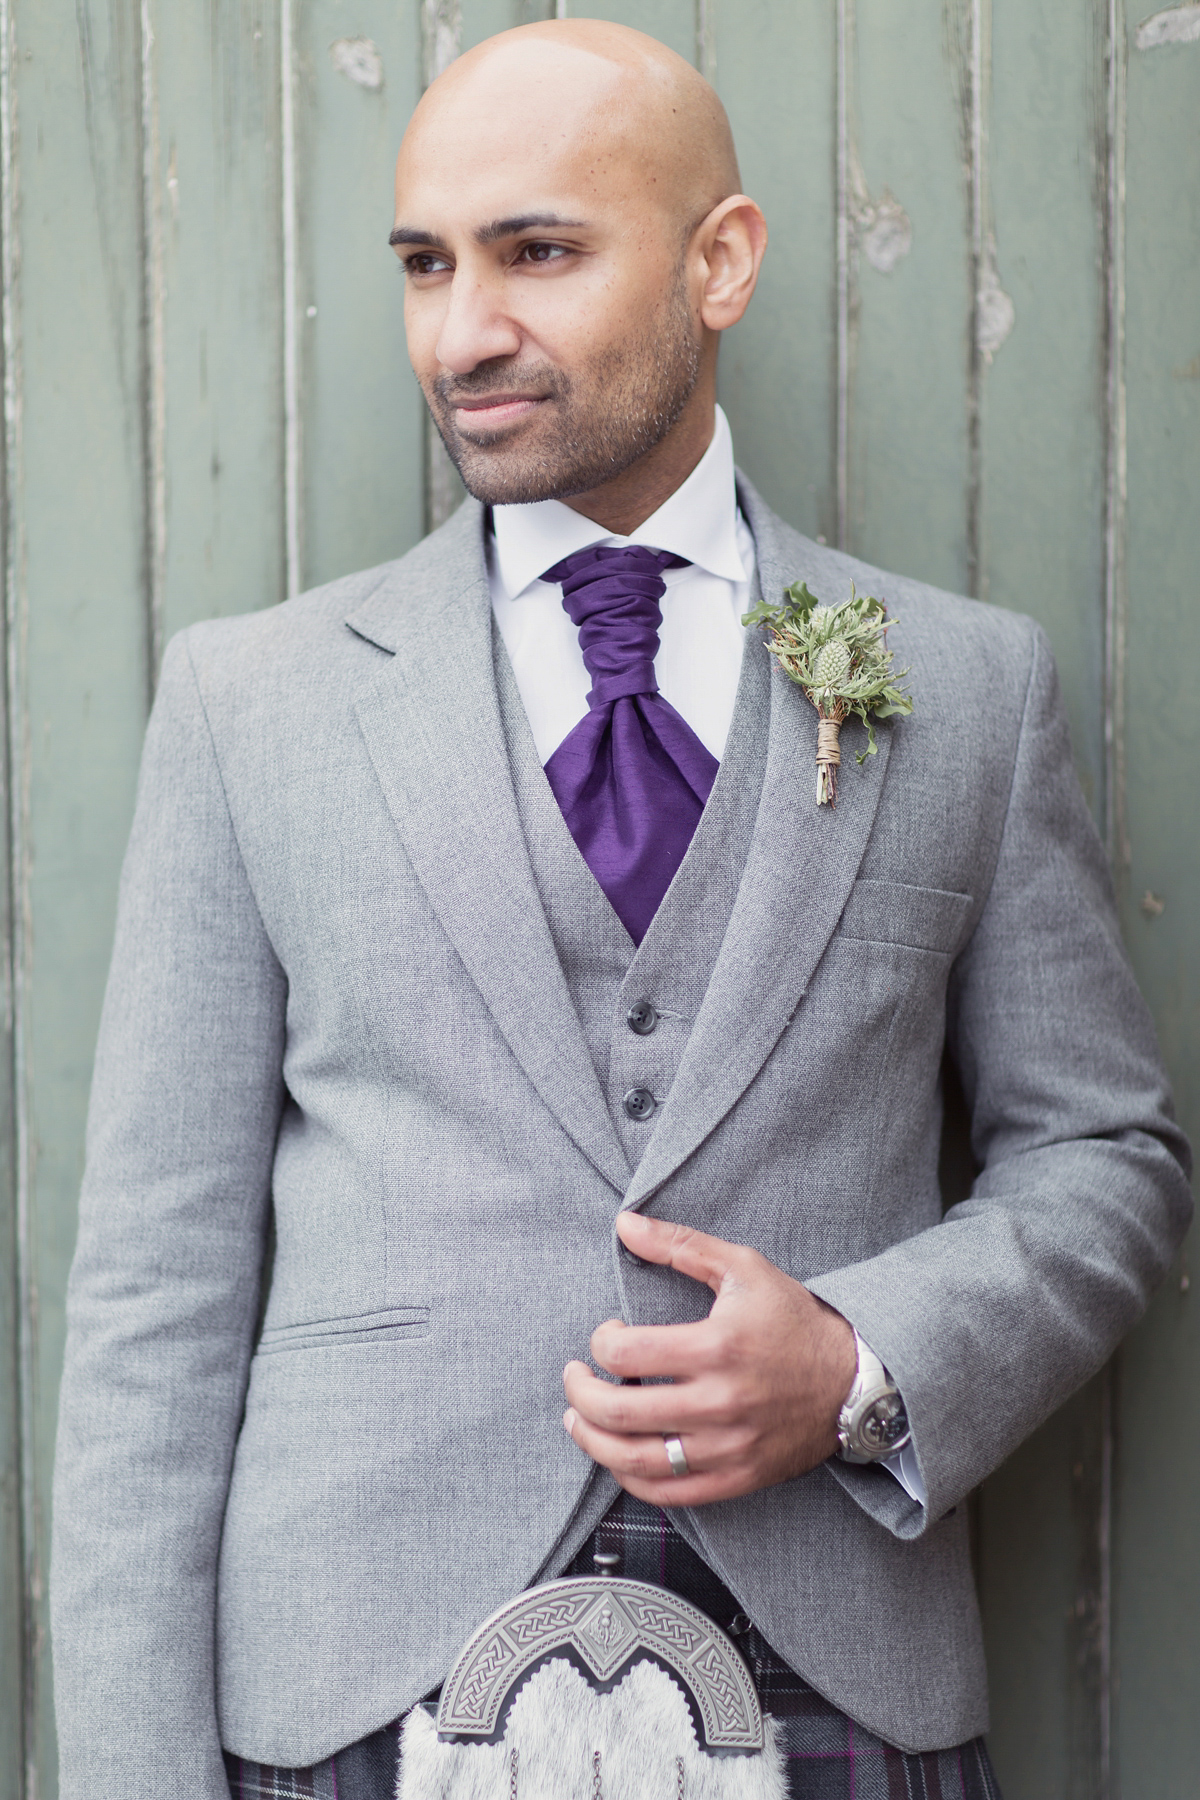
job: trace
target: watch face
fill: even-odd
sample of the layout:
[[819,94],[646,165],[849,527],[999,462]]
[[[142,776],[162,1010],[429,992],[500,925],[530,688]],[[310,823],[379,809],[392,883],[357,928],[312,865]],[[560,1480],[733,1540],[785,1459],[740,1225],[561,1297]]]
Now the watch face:
[[872,1404],[863,1415],[859,1425],[859,1434],[865,1447],[875,1454],[889,1452],[906,1438],[910,1430],[906,1412],[899,1394],[893,1392],[883,1396]]

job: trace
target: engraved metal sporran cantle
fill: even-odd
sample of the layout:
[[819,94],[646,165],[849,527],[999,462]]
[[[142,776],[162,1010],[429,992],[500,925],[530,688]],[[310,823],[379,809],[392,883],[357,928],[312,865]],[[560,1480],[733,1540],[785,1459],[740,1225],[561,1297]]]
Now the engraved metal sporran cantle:
[[526,1591],[494,1613],[468,1640],[445,1681],[435,1717],[422,1705],[413,1709],[404,1725],[396,1800],[786,1800],[785,1774],[770,1719],[763,1716],[749,1670],[732,1640],[699,1609],[669,1591],[647,1583],[610,1577],[563,1579]]

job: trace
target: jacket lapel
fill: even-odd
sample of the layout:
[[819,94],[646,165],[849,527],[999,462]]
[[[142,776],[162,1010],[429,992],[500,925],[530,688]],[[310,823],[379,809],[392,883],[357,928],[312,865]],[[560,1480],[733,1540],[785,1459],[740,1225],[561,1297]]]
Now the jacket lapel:
[[386,800],[425,893],[511,1048],[543,1100],[582,1152],[619,1193],[626,1189],[630,1168],[609,1116],[539,899],[520,825],[502,731],[493,670],[490,601],[482,551],[482,509],[468,501],[449,523],[401,561],[346,623],[359,635],[392,653],[392,659],[355,701],[359,722]]
[[[854,721],[842,728],[843,762],[836,809],[815,806],[816,712],[801,691],[773,667],[767,764],[756,826],[728,929],[667,1103],[626,1196],[626,1205],[638,1206],[650,1199],[719,1123],[755,1077],[797,1009],[849,897],[867,845],[883,785],[891,743],[889,725],[877,726],[878,753],[858,768],[853,757],[865,748],[866,732]],[[771,513],[745,484],[739,497],[754,534],[762,594],[772,600],[807,571],[786,560]]]

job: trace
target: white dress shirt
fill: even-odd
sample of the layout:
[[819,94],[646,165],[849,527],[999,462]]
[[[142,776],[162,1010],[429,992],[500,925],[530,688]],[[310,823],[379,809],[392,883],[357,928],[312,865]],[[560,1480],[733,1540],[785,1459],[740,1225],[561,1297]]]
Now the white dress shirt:
[[718,406],[713,440],[695,470],[655,513],[627,537],[609,533],[559,500],[494,507],[488,566],[493,608],[543,765],[588,710],[586,696],[592,684],[580,652],[577,629],[562,605],[562,587],[539,579],[544,572],[565,557],[593,545],[643,545],[685,557],[688,567],[665,570],[660,648],[655,665],[660,691],[719,762],[724,752],[739,678],[744,634],[740,616],[747,610],[755,560],[753,538],[737,507],[732,444],[727,420]]
[[[741,617],[748,610],[755,567],[754,540],[737,504],[731,434],[722,408],[716,407],[713,439],[695,470],[653,515],[626,537],[610,533],[559,500],[494,507],[487,559],[492,604],[542,765],[587,713],[587,694],[592,684],[579,645],[578,630],[563,607],[561,585],[540,579],[543,573],[565,557],[594,545],[642,545],[682,556],[689,566],[663,571],[662,623],[655,669],[660,691],[719,763],[728,737],[740,673],[744,634]],[[925,1505],[924,1487],[911,1444],[883,1463],[915,1501]]]

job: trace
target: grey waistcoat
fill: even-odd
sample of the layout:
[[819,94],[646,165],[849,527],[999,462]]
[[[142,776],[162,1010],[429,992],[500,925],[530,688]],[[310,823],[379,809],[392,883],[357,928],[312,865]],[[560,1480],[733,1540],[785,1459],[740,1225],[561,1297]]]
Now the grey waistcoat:
[[[758,634],[747,635],[731,726],[718,775],[689,850],[641,945],[635,946],[577,849],[543,773],[508,656],[498,631],[493,632],[493,652],[502,726],[523,837],[554,946],[614,1123],[633,1173],[647,1142],[648,1122],[631,1119],[621,1101],[633,1087],[647,1088],[661,1100],[668,1094],[723,941],[745,867],[760,802],[769,730],[771,671]],[[540,1574],[556,1574],[599,1521],[619,1490],[609,1473],[598,1468]],[[649,997],[661,1017],[649,1037],[631,1032],[626,1017],[632,1004]],[[676,1520],[684,1536],[703,1555],[703,1546],[686,1510]],[[698,1287],[696,1302],[706,1308],[711,1297]]]

